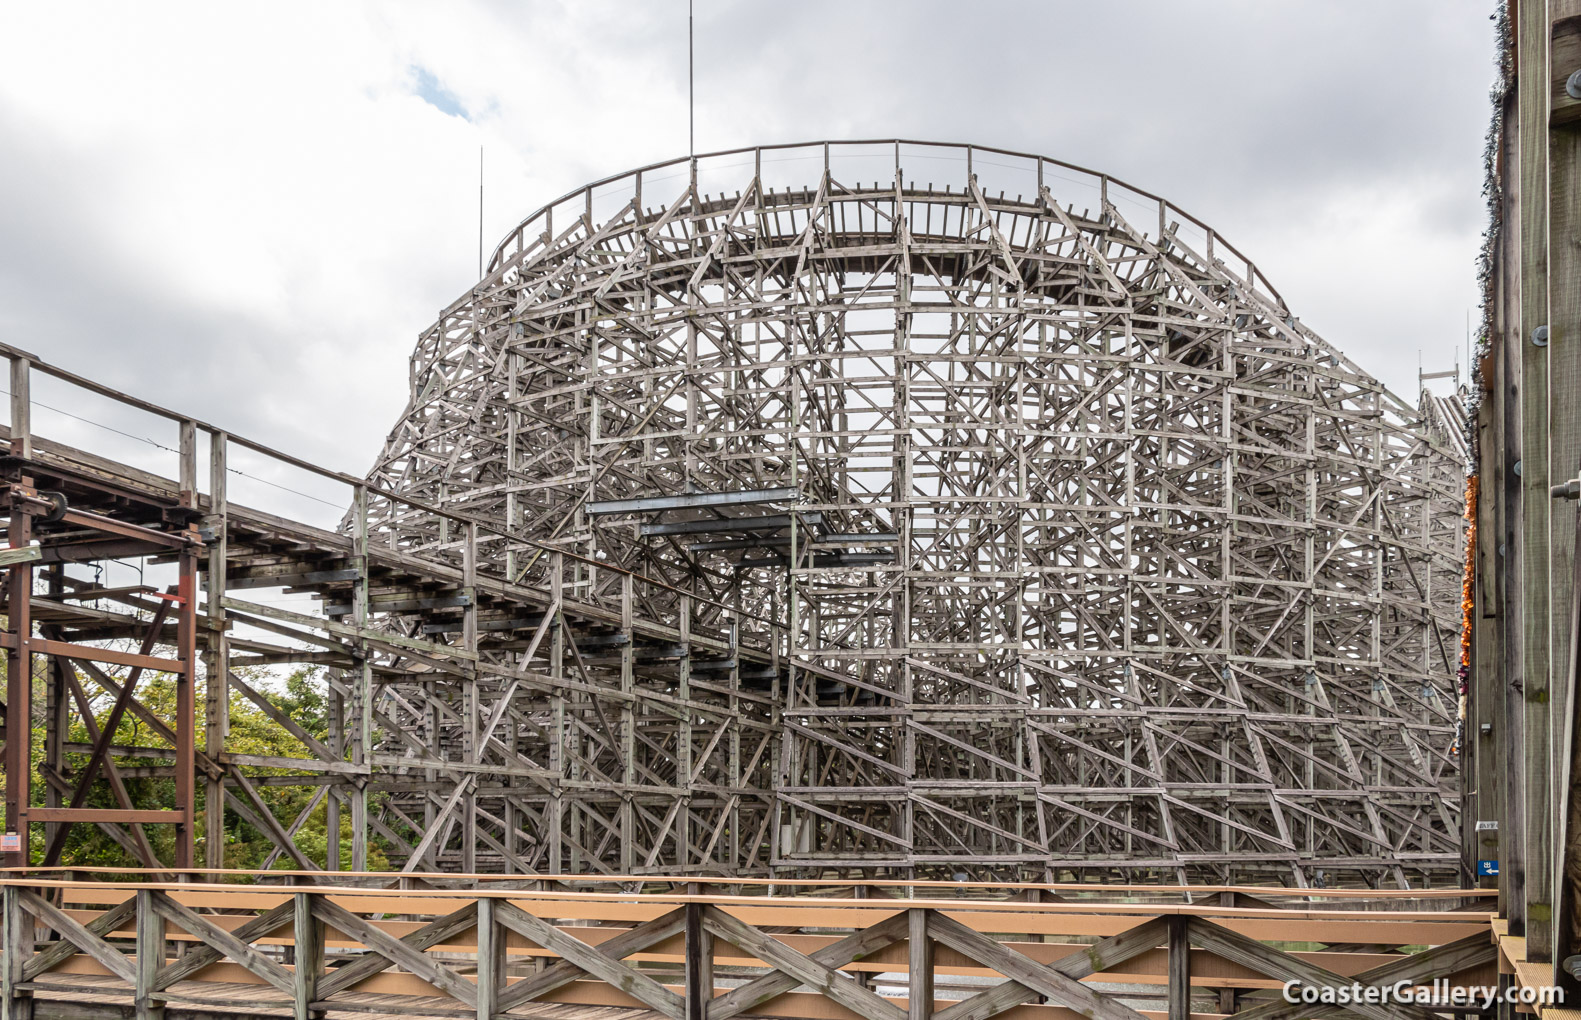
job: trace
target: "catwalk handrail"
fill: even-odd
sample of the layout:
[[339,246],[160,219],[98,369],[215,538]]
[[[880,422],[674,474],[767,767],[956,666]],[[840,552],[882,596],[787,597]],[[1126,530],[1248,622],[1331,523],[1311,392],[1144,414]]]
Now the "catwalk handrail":
[[[490,1020],[525,1002],[645,1009],[671,1020],[722,1020],[750,1014],[818,1020],[981,1020],[1011,1010],[1015,1020],[1062,1020],[1073,1010],[1093,1020],[1157,1020],[1209,1019],[1250,1006],[1265,1019],[1288,983],[1390,984],[1448,978],[1469,986],[1494,981],[1497,957],[1490,911],[1279,908],[1265,904],[1080,903],[948,898],[845,898],[487,888],[413,889],[54,880],[14,871],[0,876],[5,939],[0,951],[1,1001],[9,1016],[97,1016],[81,1000],[168,1019],[192,1016],[186,1004],[245,1003],[252,1015],[308,1018],[338,1007],[386,1012],[393,994],[407,1013],[454,1015],[458,1006]],[[1399,901],[1420,898],[1416,892],[1356,890]],[[1212,1012],[1191,1012],[1206,995],[1218,996]],[[1395,1020],[1398,1011],[1363,1012],[1374,1020]]]
[[[481,532],[619,575],[628,575],[637,581],[776,629],[783,624],[751,615],[735,607],[609,562],[501,530],[487,519],[429,504],[349,473],[318,465],[195,417],[125,393],[47,361],[34,354],[8,344],[0,343],[0,355],[10,363],[11,395],[11,426],[14,431],[20,414],[23,421],[30,421],[31,394],[25,382],[18,382],[19,369],[36,370],[61,381],[138,410],[208,434],[213,439],[221,438],[265,457],[371,495],[461,524],[475,527]],[[504,577],[509,586],[517,583],[515,579]]]
[[[1184,894],[1205,899],[1227,894],[1262,899],[1413,901],[1492,900],[1499,894],[1494,888],[1449,888],[1397,889],[1288,887],[1245,885],[1177,885],[1154,883],[1059,883],[885,879],[812,879],[685,875],[525,874],[428,872],[255,870],[188,868],[179,872],[213,884],[254,884],[275,890],[305,880],[313,889],[340,888],[359,891],[380,888],[454,895],[458,888],[481,889],[494,884],[503,895],[543,893],[611,895],[621,899],[677,895],[643,891],[654,885],[721,889],[703,898],[732,895],[722,890],[757,888],[794,891],[801,898],[819,897],[819,903],[837,902],[825,896],[828,891],[847,889],[884,890],[904,899],[970,900],[975,905],[991,901],[977,898],[989,895],[1044,893],[1093,897]],[[144,881],[177,888],[197,884],[168,881],[171,870],[106,866],[0,867],[0,886],[13,881],[76,883],[74,876],[99,876],[92,881],[131,886]],[[583,887],[614,886],[618,890],[607,894]],[[927,896],[947,890],[959,891],[959,896]],[[788,897],[771,892],[770,897],[781,901]],[[1030,898],[1019,903],[1040,902]]]

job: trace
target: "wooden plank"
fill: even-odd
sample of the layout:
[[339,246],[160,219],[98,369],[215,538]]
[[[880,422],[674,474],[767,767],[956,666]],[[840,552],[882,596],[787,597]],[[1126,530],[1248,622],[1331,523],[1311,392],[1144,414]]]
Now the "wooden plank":
[[1516,6],[1518,121],[1519,328],[1513,340],[1519,344],[1520,533],[1521,663],[1518,683],[1523,687],[1521,713],[1524,760],[1510,763],[1522,773],[1524,808],[1521,853],[1511,868],[1513,881],[1524,879],[1524,898],[1512,920],[1519,919],[1538,959],[1547,960],[1553,947],[1552,742],[1549,730],[1551,592],[1550,571],[1551,516],[1549,428],[1549,346],[1537,343],[1537,330],[1549,328],[1548,252],[1548,61],[1551,26],[1545,0],[1519,0]]
[[[156,911],[228,958],[243,966],[288,995],[294,994],[293,977],[284,968],[236,935],[210,923],[192,910],[161,892],[151,891],[151,904]],[[158,978],[159,987],[166,988],[173,982],[161,973]]]
[[930,931],[937,941],[992,967],[1012,981],[1096,1020],[1140,1020],[1140,1014],[1124,1004],[1101,996],[1081,983],[1052,968],[1037,964],[943,914],[935,914],[930,919]]
[[[624,959],[685,931],[685,907],[678,907],[654,919],[599,943],[592,943],[611,959]],[[549,966],[541,973],[511,985],[500,996],[500,1010],[508,1010],[521,1003],[532,1001],[580,977],[587,972],[571,960],[560,960]],[[582,935],[585,940],[592,932]]]
[[[1366,986],[1390,986],[1399,981],[1419,982],[1452,977],[1474,967],[1493,962],[1498,952],[1490,940],[1480,936],[1469,936],[1457,942],[1429,948],[1349,977],[1350,981]],[[1235,1020],[1293,1020],[1311,1010],[1311,1006],[1275,1001],[1237,1012]]]
[[[862,987],[833,968],[793,950],[771,937],[715,907],[709,906],[704,915],[705,924],[718,936],[751,953],[794,981],[808,986],[869,1020],[905,1020],[906,1012],[887,1000]],[[887,929],[882,935],[892,941],[909,927],[904,913],[898,913],[888,920],[893,926],[893,938]],[[719,1007],[716,1020],[732,1015],[730,1011],[736,1004],[724,1007],[725,997],[714,1000]],[[751,1001],[748,996],[740,1001]]]
[[685,915],[684,944],[685,1002],[687,1020],[707,1020],[709,1008],[714,995],[713,966],[714,953],[711,936],[703,924],[704,904],[689,903],[684,907]]
[[907,911],[908,931],[907,935],[908,951],[907,971],[908,977],[908,1020],[931,1020],[934,1006],[934,963],[931,938],[928,933],[928,912],[923,909],[913,908]]
[[[179,660],[159,657],[76,643],[33,637],[27,642],[33,653],[61,656],[93,662],[105,662],[166,672],[180,672],[183,667]],[[13,648],[17,647],[17,638],[13,633],[0,634],[0,647]]]
[[324,927],[312,912],[312,893],[296,892],[292,898],[294,965],[292,972],[293,1020],[314,1020],[312,1004],[320,998],[319,985],[324,969]]
[[[22,963],[20,980],[30,981],[49,971],[77,953],[79,948],[65,939],[50,944]],[[105,910],[83,923],[84,929],[97,936],[105,937],[136,917],[137,901],[135,893],[118,904]],[[69,917],[74,912],[67,911]]]
[[[189,978],[204,968],[225,958],[224,950],[215,944],[205,942],[196,946],[188,946],[179,958],[162,968],[156,978],[154,987],[158,989]],[[239,942],[250,944],[290,923],[294,916],[293,899],[289,898],[282,903],[276,902],[274,906],[263,914],[247,920],[229,933]],[[220,927],[216,920],[207,922],[213,928]],[[191,933],[194,938],[202,938],[198,933]],[[167,938],[174,934],[167,932]]]
[[[1285,980],[1298,980],[1305,985],[1324,987],[1337,987],[1351,983],[1344,978],[1323,968],[1301,961],[1203,919],[1191,918],[1188,922],[1188,933],[1191,941],[1222,957]],[[1372,1020],[1432,1020],[1434,1014],[1420,1007],[1397,1003],[1382,1005],[1351,1002],[1349,1010]]]
[[[37,894],[27,889],[17,889],[16,896],[23,911],[37,917],[67,940],[92,957],[113,974],[130,985],[135,986],[137,978],[131,962],[126,956]],[[27,947],[31,951],[31,938]]]
[[[315,898],[312,905],[313,913],[323,921],[355,937],[369,949],[391,963],[401,966],[475,1010],[477,1002],[475,986],[407,942],[394,938],[325,897]],[[321,983],[321,989],[330,984],[327,980]],[[472,915],[475,924],[475,904]]]
[[498,901],[484,897],[477,902],[476,910],[476,1020],[493,1020],[500,1010],[499,999],[504,979],[504,947],[500,929],[495,917]]
[[1190,1004],[1191,976],[1189,931],[1186,917],[1178,916],[1169,918],[1168,937],[1168,1020],[1190,1020],[1191,1011]]
[[[476,914],[475,907],[469,904],[461,907],[400,937],[401,941],[419,953],[442,944],[451,937],[475,924]],[[321,997],[327,998],[360,985],[389,967],[392,961],[375,954],[369,954],[342,965],[320,980],[319,993]],[[366,922],[384,932],[384,926],[379,922]],[[335,941],[332,936],[325,941]]]
[[[833,969],[845,969],[852,961],[866,957],[906,937],[909,932],[909,913],[897,912],[886,920],[829,943],[805,955],[819,965]],[[799,981],[792,975],[777,969],[717,996],[710,1008],[710,1020],[724,1020],[739,1013],[753,1012],[776,1000],[785,993],[797,987]],[[721,948],[716,943],[716,955],[732,957],[731,948],[744,955],[748,962],[767,967],[773,966],[744,947],[728,946]],[[787,946],[794,939],[786,937]]]
[[36,947],[35,926],[32,919],[23,909],[21,901],[21,888],[14,886],[7,886],[0,890],[0,1008],[5,1011],[6,1020],[31,1020],[33,1003],[29,992],[19,987],[26,982],[25,968]]
[[157,988],[157,974],[166,963],[166,928],[164,919],[154,908],[153,891],[144,889],[137,892],[134,901],[136,909],[136,953],[135,958],[136,980],[134,989],[136,1020],[162,1020],[164,1013],[164,1002],[152,997]]
[[653,980],[600,951],[507,902],[497,904],[497,919],[500,924],[557,953],[561,957],[674,1020],[682,1020],[686,1006],[682,998]]

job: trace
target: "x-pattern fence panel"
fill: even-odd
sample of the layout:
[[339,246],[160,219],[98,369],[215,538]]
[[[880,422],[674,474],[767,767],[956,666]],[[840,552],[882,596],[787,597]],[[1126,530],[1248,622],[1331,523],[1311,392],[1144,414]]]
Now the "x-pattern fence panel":
[[[751,1015],[850,1020],[1055,1020],[1079,1015],[1096,1020],[1191,1019],[1227,1014],[1265,1020],[1338,1015],[1343,1009],[1291,1006],[1279,992],[1288,981],[1321,987],[1410,983],[1498,984],[1488,914],[1420,908],[1460,906],[1459,898],[1315,902],[1281,890],[1260,890],[1290,901],[1285,907],[1231,888],[1175,892],[1198,902],[1115,903],[1092,900],[1097,888],[1027,888],[1028,899],[980,899],[990,888],[908,890],[934,898],[895,897],[903,888],[822,889],[823,895],[747,895],[721,890],[694,892],[569,891],[541,881],[539,889],[291,887],[164,883],[95,883],[13,878],[4,880],[3,1000],[6,1018],[118,1016],[128,1007],[140,1017],[195,1015],[207,1005],[246,1000],[257,1015],[308,1018],[343,1009],[493,1017],[516,1015],[566,1016],[612,1008],[674,1020],[722,1020]],[[1428,1020],[1429,1011],[1409,1004],[1362,1004],[1350,1010],[1371,1020]],[[1309,942],[1322,948],[1293,952],[1275,946]],[[1169,899],[1169,890],[1128,897]]]

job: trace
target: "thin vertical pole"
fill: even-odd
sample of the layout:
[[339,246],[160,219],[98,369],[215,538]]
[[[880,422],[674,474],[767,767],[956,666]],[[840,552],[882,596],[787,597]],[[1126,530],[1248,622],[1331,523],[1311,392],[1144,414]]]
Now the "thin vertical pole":
[[479,215],[478,238],[478,275],[481,280],[484,267],[484,149],[480,144],[479,151]]
[[688,112],[689,134],[689,156],[695,157],[695,118],[694,63],[693,0],[688,0]]

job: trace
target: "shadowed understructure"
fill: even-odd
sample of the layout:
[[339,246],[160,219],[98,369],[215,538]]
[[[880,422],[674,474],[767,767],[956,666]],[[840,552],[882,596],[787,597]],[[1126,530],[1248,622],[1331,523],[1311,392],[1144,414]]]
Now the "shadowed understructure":
[[[369,477],[369,529],[405,553],[476,560],[554,596],[549,611],[529,618],[474,614],[496,670],[469,683],[394,681],[381,687],[389,754],[415,742],[481,771],[460,795],[420,778],[390,802],[440,865],[466,833],[482,832],[517,865],[560,871],[897,875],[1416,885],[1460,880],[1456,713],[1465,447],[1454,401],[1407,405],[1298,321],[1256,267],[1204,225],[1159,198],[1055,160],[974,147],[875,141],[742,150],[654,166],[588,186],[535,213],[498,246],[481,281],[422,335],[412,361],[410,402]],[[378,487],[491,525],[469,544],[453,522],[378,496]],[[571,600],[608,611],[600,620],[559,612]],[[461,634],[438,610],[424,635]],[[674,637],[635,633],[642,619]]]

